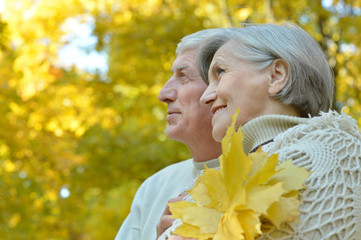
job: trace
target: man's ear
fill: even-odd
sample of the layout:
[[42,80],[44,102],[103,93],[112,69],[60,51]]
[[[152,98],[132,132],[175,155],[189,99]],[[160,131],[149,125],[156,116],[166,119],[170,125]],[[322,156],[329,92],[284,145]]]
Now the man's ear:
[[286,63],[281,59],[276,59],[271,65],[269,68],[270,72],[270,78],[268,91],[269,95],[274,95],[278,93],[285,87],[288,80],[288,67]]

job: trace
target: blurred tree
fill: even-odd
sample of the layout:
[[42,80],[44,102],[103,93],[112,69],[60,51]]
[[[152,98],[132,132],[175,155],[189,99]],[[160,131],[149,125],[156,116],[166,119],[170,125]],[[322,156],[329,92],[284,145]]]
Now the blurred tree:
[[[360,27],[361,1],[307,1],[265,0],[261,1],[235,0],[67,0],[58,1],[37,0],[6,0],[6,10],[1,14],[0,29],[0,116],[0,177],[0,236],[4,239],[112,239],[128,213],[133,195],[142,181],[155,172],[169,164],[191,156],[182,144],[169,140],[163,132],[166,125],[164,104],[158,102],[157,96],[162,86],[170,75],[176,45],[183,36],[205,28],[239,26],[241,22],[294,22],[300,25],[319,41],[327,56],[336,76],[336,107],[350,105],[349,112],[361,122],[360,87]],[[86,71],[75,66],[68,67],[59,63],[59,52],[71,43],[77,24],[89,26],[98,43],[85,51],[92,52],[105,52],[108,57],[108,69],[107,73]]]

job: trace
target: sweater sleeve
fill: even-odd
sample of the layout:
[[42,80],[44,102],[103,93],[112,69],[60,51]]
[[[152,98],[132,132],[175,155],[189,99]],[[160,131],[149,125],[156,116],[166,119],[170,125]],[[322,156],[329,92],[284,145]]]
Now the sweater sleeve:
[[280,163],[291,158],[296,166],[304,167],[313,173],[305,182],[306,188],[300,194],[302,203],[300,209],[299,223],[285,224],[279,229],[273,228],[259,239],[361,239],[361,155],[361,148],[360,139],[336,127],[332,127],[328,129],[319,129],[308,126],[300,126],[277,137],[274,143],[269,148],[270,152],[275,152],[279,153]]
[[130,212],[127,217],[122,224],[116,236],[115,240],[131,240],[140,239],[141,237],[141,229],[140,225],[141,223],[141,210],[144,188],[144,183],[138,190],[133,200]]
[[185,190],[187,186],[194,182],[197,172],[193,171],[194,167],[193,160],[189,159],[169,166],[156,173],[144,181],[138,190],[133,200],[130,212],[127,218],[123,223],[117,235],[116,240],[141,240],[156,239],[156,226],[166,206],[168,200],[177,196]]
[[134,216],[131,212],[124,221],[121,227],[116,236],[115,240],[125,240],[140,239],[140,229],[132,224],[132,218],[134,218]]

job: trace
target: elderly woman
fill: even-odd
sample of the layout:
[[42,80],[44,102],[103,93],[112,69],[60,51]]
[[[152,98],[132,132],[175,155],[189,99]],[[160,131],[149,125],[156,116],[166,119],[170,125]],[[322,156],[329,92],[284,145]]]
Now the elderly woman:
[[218,36],[207,41],[200,51],[199,60],[199,67],[202,77],[209,85],[201,99],[202,104],[211,106],[213,133],[214,140],[221,141],[231,121],[231,117],[239,107],[240,111],[236,123],[237,127],[241,126],[245,134],[244,143],[245,152],[251,152],[260,147],[265,151],[271,153],[279,153],[280,163],[291,158],[295,165],[304,167],[312,173],[305,183],[307,189],[302,190],[299,223],[283,224],[280,229],[271,229],[259,238],[262,239],[361,239],[361,140],[356,121],[344,114],[340,115],[333,111],[329,111],[333,101],[334,89],[334,81],[332,73],[322,51],[315,40],[307,33],[299,27],[289,24],[281,25],[265,24],[263,25],[252,25],[237,29],[231,37]]

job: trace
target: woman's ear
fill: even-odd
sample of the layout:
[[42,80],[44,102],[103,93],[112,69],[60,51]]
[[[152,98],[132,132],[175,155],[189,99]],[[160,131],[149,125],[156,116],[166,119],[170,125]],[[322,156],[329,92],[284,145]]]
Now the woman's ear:
[[274,95],[278,93],[285,87],[288,80],[288,67],[286,63],[281,59],[276,59],[271,65],[269,71],[270,69],[270,78],[268,91],[269,95]]

